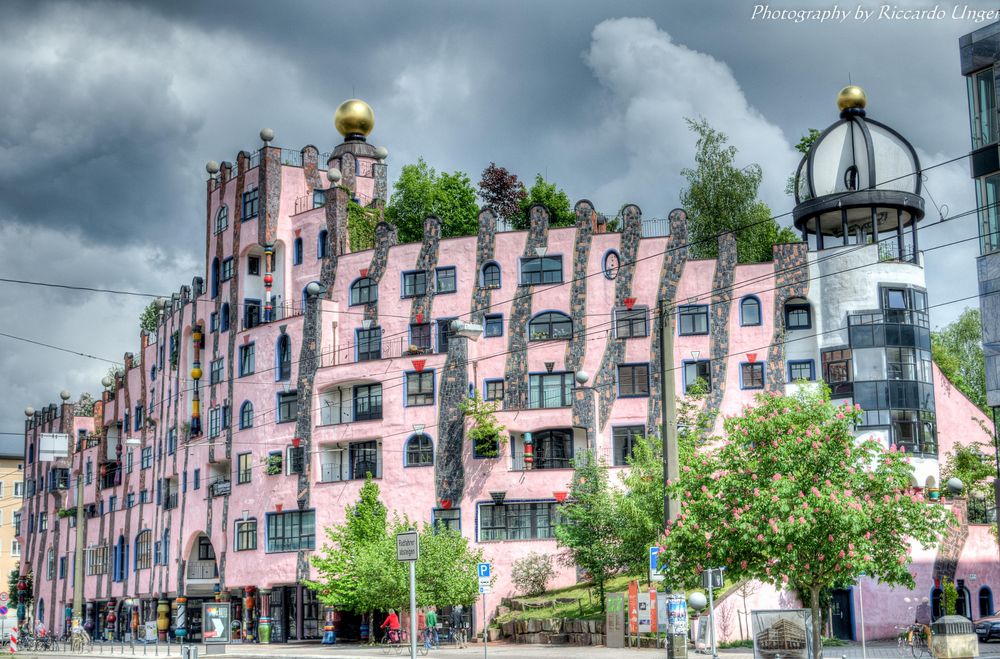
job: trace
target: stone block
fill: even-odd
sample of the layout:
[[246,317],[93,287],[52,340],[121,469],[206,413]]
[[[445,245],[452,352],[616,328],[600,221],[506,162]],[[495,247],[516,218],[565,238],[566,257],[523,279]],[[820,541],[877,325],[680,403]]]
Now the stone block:
[[570,643],[570,635],[566,634],[548,634],[548,641],[550,644],[563,645]]
[[505,637],[509,637],[515,635],[515,625],[513,621],[509,621],[502,624],[502,632]]
[[537,633],[543,630],[542,629],[540,621],[536,619],[529,619],[527,622],[527,629],[528,633]]
[[588,622],[587,620],[587,632],[590,633],[594,633],[598,630],[596,629],[597,625],[596,626],[597,621],[593,620],[589,620]]

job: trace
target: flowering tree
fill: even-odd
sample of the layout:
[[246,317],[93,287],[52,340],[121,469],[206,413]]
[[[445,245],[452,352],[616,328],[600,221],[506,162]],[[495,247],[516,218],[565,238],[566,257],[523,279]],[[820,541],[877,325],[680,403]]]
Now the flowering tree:
[[715,448],[701,452],[682,468],[679,481],[668,485],[682,500],[680,515],[672,521],[662,543],[668,582],[689,584],[707,567],[724,566],[734,578],[754,578],[773,585],[809,593],[813,619],[813,656],[821,656],[819,597],[823,588],[854,583],[862,574],[891,585],[915,585],[909,569],[911,540],[929,549],[939,541],[949,515],[942,506],[926,504],[921,494],[911,488],[911,469],[907,456],[872,439],[856,439],[851,433],[861,408],[831,404],[826,391],[803,390],[793,396],[763,394],[740,414],[724,420],[725,437]]

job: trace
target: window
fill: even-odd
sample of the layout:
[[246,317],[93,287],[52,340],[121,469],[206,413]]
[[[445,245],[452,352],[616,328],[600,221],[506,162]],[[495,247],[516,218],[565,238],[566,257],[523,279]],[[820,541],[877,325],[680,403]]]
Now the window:
[[267,513],[266,552],[286,552],[304,550],[311,550],[315,548],[315,511],[292,511],[280,513]]
[[620,338],[647,337],[649,333],[648,322],[648,309],[645,307],[634,307],[630,310],[623,307],[615,309],[615,337]]
[[905,289],[895,289],[887,288],[883,290],[883,309],[904,310],[908,308]]
[[456,274],[456,268],[453,266],[449,267],[436,268],[436,275],[435,292],[439,294],[444,293],[453,293],[457,291]]
[[441,319],[437,321],[437,353],[447,353],[450,339],[453,335],[451,324],[454,319],[451,318],[447,319]]
[[503,316],[500,314],[492,314],[484,316],[484,336],[488,338],[491,337],[499,337],[503,336]]
[[67,557],[64,556],[59,558],[59,579],[65,579],[67,570]]
[[405,374],[406,380],[406,406],[414,406],[433,405],[435,396],[435,380],[433,371],[426,371],[422,372],[408,372]]
[[559,283],[563,282],[562,265],[562,256],[547,256],[543,257],[530,257],[521,259],[520,265],[521,285],[529,285]]
[[684,361],[684,375],[685,393],[691,393],[697,382],[702,381],[708,392],[712,391],[712,382],[710,360]]
[[529,408],[551,408],[568,406],[572,404],[572,392],[574,385],[574,373],[564,372],[566,373],[542,374],[534,374],[529,376]]
[[[24,486],[23,482],[14,482],[14,496],[18,498],[23,498],[23,486]],[[87,483],[91,483],[90,478],[88,478]]]
[[356,329],[356,343],[357,361],[365,361],[381,359],[381,328],[377,327],[367,329]]
[[555,528],[559,520],[556,502],[537,502],[535,503],[512,503],[500,505],[486,504],[479,504],[479,542],[492,541],[542,539],[551,539],[555,537]]
[[382,418],[382,388],[381,384],[372,384],[370,385],[362,385],[354,387],[354,421],[375,420]]
[[557,429],[534,433],[533,441],[534,445],[534,469],[564,469],[572,467],[573,451],[573,440],[572,429]]
[[[39,516],[38,531],[41,532],[47,531],[47,512],[39,512]],[[112,497],[113,500],[116,500],[116,497]]]
[[708,334],[709,328],[709,305],[687,305],[679,307],[678,312],[679,335],[699,335]]
[[785,304],[785,323],[787,329],[811,329],[811,316],[810,305],[800,298],[791,300]]
[[432,511],[432,523],[436,532],[440,529],[449,529],[461,533],[461,519],[460,510],[456,508],[443,509],[437,508]]
[[980,617],[992,616],[994,612],[993,609],[992,593],[990,587],[982,586],[978,594]]
[[350,467],[350,478],[355,479],[365,479],[369,474],[374,478],[380,478],[378,452],[378,443],[375,441],[367,441],[365,442],[358,442],[350,444],[348,455]]
[[257,550],[257,519],[248,519],[248,520],[236,522],[236,541],[235,550],[240,551]]
[[151,468],[153,455],[153,450],[151,446],[149,447],[145,447],[141,449],[141,469],[143,470]]
[[148,489],[144,489],[140,491],[140,495],[139,499],[140,503],[150,503],[150,494]]
[[295,421],[297,417],[297,391],[291,391],[289,392],[283,392],[278,394],[278,407],[277,422],[280,423]]
[[301,446],[297,447],[289,446],[286,449],[287,458],[286,462],[287,468],[287,474],[300,474],[305,472],[305,448]]
[[931,382],[931,366],[929,353],[911,348],[900,348],[886,347],[887,377],[891,380],[919,380],[925,382]]
[[14,532],[15,536],[20,535],[21,529],[21,511],[15,511],[12,516],[12,523],[14,527]]
[[813,360],[797,360],[788,362],[789,376],[789,382],[794,382],[800,380],[804,380],[811,381],[815,379],[815,370]]
[[255,343],[249,343],[239,347],[238,355],[239,359],[239,376],[245,376],[255,373]]
[[126,508],[130,509],[134,507],[135,503],[135,497],[134,493],[130,492],[126,496]]
[[294,240],[293,245],[293,265],[300,265],[303,261],[303,242],[301,237],[299,237]]
[[234,274],[234,260],[231,256],[222,260],[221,271],[221,281],[224,282],[233,278]]
[[327,254],[328,236],[328,231],[324,229],[319,232],[317,240],[317,258],[320,259],[324,258]]
[[489,262],[483,265],[481,276],[481,286],[488,289],[501,288],[501,270],[499,265],[495,262]]
[[350,285],[350,306],[372,303],[378,300],[378,288],[376,282],[370,278],[366,277],[362,277]]
[[432,346],[431,335],[431,327],[430,323],[412,323],[410,326],[410,344],[411,350],[415,348],[418,351],[430,351]]
[[568,339],[572,337],[573,331],[573,323],[569,316],[560,312],[547,312],[536,315],[528,324],[528,339],[536,340]]
[[277,381],[288,381],[291,377],[291,363],[292,357],[291,340],[287,334],[282,334],[278,340],[276,348],[276,357],[278,362]]
[[217,406],[209,409],[209,437],[217,437],[221,432],[221,408]]
[[484,400],[489,401],[502,401],[504,397],[504,380],[500,379],[495,380],[487,380],[484,384]]
[[237,455],[237,484],[246,484],[252,482],[252,454],[248,452],[239,454]]
[[228,226],[228,208],[225,204],[218,209],[215,221],[215,233],[217,234],[225,230]]
[[252,428],[254,424],[254,411],[253,404],[249,401],[244,401],[241,405],[240,410],[239,429],[243,429]]
[[247,258],[247,273],[251,276],[260,276],[261,268],[261,260],[259,256],[249,255]]
[[997,120],[997,106],[993,68],[990,67],[967,77],[967,84],[973,149],[977,149],[997,141],[998,137]]
[[932,413],[913,410],[894,410],[890,411],[894,443],[898,446],[904,447],[907,452],[928,455],[936,454],[937,449],[934,417]]
[[47,579],[52,580],[55,578],[55,556],[54,549],[50,547],[47,551],[46,564]]
[[618,365],[618,380],[619,396],[626,397],[634,396],[639,397],[649,395],[649,364],[623,365]]
[[229,331],[231,323],[230,306],[228,303],[224,303],[221,307],[220,318],[220,331],[225,332]]
[[126,452],[126,473],[132,473],[134,469],[134,450],[131,449]]
[[629,464],[629,459],[631,458],[636,441],[645,435],[645,427],[640,425],[638,426],[625,426],[613,427],[612,438],[612,447],[613,451],[612,462],[614,466],[625,466]]
[[740,322],[741,326],[757,326],[762,324],[761,306],[759,299],[753,296],[743,297],[740,303]]
[[406,461],[405,466],[409,467],[422,466],[429,466],[433,465],[433,446],[430,436],[422,433],[411,436],[407,441],[405,451]]
[[11,542],[11,556],[16,557],[21,556],[20,545],[17,539],[13,539]]
[[217,384],[223,381],[224,358],[211,361],[210,368],[210,384]]
[[86,549],[86,575],[89,576],[104,574],[108,574],[109,552],[109,546],[102,546],[93,548]]
[[152,567],[152,532],[149,530],[143,530],[137,535],[135,543],[135,557],[134,561],[136,570],[145,569]]
[[741,363],[741,389],[764,389],[764,367],[763,363]]
[[258,216],[259,188],[255,188],[242,194],[242,215],[241,219],[244,221]]
[[142,429],[143,423],[143,408],[141,402],[135,406],[133,416],[133,431],[138,431]]
[[214,560],[216,557],[213,547],[209,538],[205,536],[200,536],[198,539],[197,554],[197,560],[202,561]]
[[201,483],[201,472],[200,468],[195,468],[193,471],[193,481],[192,490],[199,490]]
[[422,296],[426,293],[427,281],[427,273],[423,271],[414,271],[412,272],[404,272],[402,275],[403,279],[402,296],[403,298]]

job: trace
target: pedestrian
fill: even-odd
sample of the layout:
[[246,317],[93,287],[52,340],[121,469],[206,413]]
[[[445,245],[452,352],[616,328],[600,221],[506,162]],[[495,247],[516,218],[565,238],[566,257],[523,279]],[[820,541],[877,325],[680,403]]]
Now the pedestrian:
[[438,648],[440,647],[437,625],[437,615],[433,607],[429,607],[425,615],[426,627],[426,641],[425,645],[429,648],[433,647]]
[[466,647],[466,638],[464,622],[464,611],[461,604],[453,606],[449,618],[450,626],[452,630],[455,643],[460,648]]

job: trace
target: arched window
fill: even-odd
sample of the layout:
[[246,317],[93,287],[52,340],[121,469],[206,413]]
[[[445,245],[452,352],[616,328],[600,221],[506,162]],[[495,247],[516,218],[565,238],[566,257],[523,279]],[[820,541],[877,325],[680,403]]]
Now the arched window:
[[244,401],[240,407],[239,426],[240,429],[245,429],[253,427],[254,414],[253,405],[250,401]]
[[958,596],[956,603],[956,615],[957,615],[972,619],[971,600],[970,594],[967,588],[963,586],[957,590]]
[[214,258],[212,262],[210,275],[211,297],[214,298],[218,296],[220,283],[220,263],[218,258]]
[[45,606],[44,599],[39,599],[38,606],[38,619],[43,622],[45,621]]
[[803,298],[792,298],[785,303],[784,312],[786,329],[792,330],[797,329],[811,329],[811,308],[807,300]]
[[303,242],[300,236],[299,238],[296,238],[293,244],[293,265],[298,265],[302,263],[303,259]]
[[34,460],[34,445],[32,442],[29,446],[28,460],[28,464],[33,464]]
[[215,233],[219,233],[225,230],[228,226],[228,208],[226,205],[222,205],[218,210],[215,222]]
[[429,435],[422,433],[413,435],[407,440],[405,454],[407,467],[424,466],[429,466],[433,465],[433,448],[432,441]]
[[980,617],[984,617],[994,615],[993,606],[992,593],[990,588],[986,586],[981,587],[978,595],[979,603],[979,613]]
[[368,277],[362,277],[353,282],[350,287],[350,305],[359,305],[377,301],[378,297],[378,287],[374,280]]
[[560,312],[547,312],[536,315],[529,323],[528,334],[530,340],[568,339],[572,337],[573,331],[573,323],[569,316]]
[[229,330],[230,326],[230,306],[228,303],[224,303],[221,307],[220,316],[220,331],[225,332]]
[[481,286],[488,289],[497,288],[501,288],[501,270],[499,264],[492,261],[482,265]]
[[152,531],[147,529],[140,532],[137,536],[135,542],[135,559],[134,557],[135,570],[150,568],[152,563]]
[[127,558],[125,542],[124,537],[120,535],[115,547],[113,559],[113,581],[119,582],[124,580],[126,570]]
[[276,345],[277,373],[277,381],[286,381],[290,380],[291,372],[291,342],[288,334],[282,334],[279,338]]
[[321,259],[327,256],[328,231],[324,229],[319,232],[317,244],[317,258]]
[[740,303],[740,322],[741,326],[757,326],[762,324],[761,307],[759,299],[754,296],[747,296],[742,299]]

